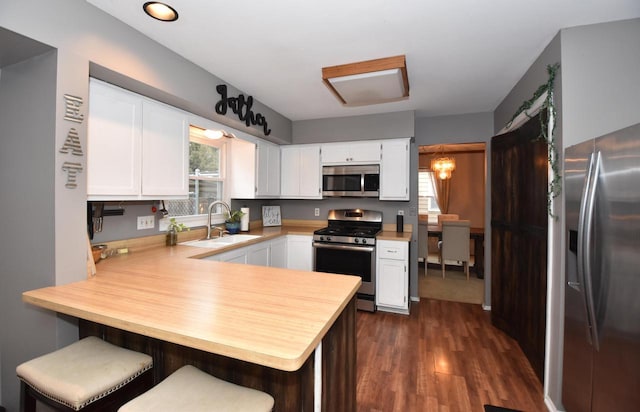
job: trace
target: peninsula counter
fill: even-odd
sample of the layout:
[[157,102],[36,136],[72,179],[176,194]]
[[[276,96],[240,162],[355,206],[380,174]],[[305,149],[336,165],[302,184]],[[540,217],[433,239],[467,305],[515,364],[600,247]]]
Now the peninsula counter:
[[[108,259],[99,263],[97,275],[84,281],[25,292],[22,297],[25,302],[80,319],[80,336],[96,335],[119,345],[148,353],[154,357],[154,378],[157,383],[184,364],[192,364],[222,379],[268,392],[276,399],[276,411],[312,410],[315,403],[327,411],[355,411],[356,357],[355,328],[355,294],[361,282],[357,277],[200,260],[191,258],[202,253],[202,249],[179,245],[174,247],[160,247]],[[321,399],[314,399],[314,369],[318,360],[322,366]],[[312,356],[321,342],[321,355]]]

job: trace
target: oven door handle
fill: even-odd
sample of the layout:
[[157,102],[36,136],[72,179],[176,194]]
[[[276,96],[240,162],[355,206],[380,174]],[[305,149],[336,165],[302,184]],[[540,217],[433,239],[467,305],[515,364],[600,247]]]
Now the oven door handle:
[[371,246],[360,246],[338,245],[334,244],[316,243],[315,242],[311,245],[315,248],[334,249],[338,250],[342,250],[362,252],[367,252],[372,253],[375,251],[375,247]]

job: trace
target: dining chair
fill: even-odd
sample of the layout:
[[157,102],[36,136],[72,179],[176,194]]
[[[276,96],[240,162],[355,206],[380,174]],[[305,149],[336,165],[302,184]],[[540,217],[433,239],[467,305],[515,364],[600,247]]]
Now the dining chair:
[[470,220],[446,220],[442,222],[442,240],[439,245],[440,249],[442,276],[444,280],[445,272],[446,260],[453,260],[463,262],[467,280],[469,280],[469,272],[470,250],[469,246],[470,232]]
[[[459,220],[459,215],[457,214],[441,214],[437,217],[438,221],[438,225],[441,226],[443,221],[448,220]],[[440,263],[442,263],[442,260],[441,253],[438,253],[438,258]],[[438,248],[440,248],[440,242],[438,242]]]
[[428,249],[428,228],[426,223],[419,223],[418,228],[418,258],[422,257],[424,260],[424,273],[427,277],[427,265],[429,252]]

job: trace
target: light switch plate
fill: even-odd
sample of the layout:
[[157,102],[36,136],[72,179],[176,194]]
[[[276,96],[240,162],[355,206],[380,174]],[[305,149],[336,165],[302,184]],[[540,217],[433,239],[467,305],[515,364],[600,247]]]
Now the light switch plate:
[[137,221],[137,230],[153,229],[155,225],[155,216],[153,215],[150,215],[146,216],[138,216]]

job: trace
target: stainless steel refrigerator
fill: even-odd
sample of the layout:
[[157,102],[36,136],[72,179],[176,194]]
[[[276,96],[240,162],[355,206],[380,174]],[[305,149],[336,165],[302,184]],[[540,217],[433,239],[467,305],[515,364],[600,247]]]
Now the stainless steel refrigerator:
[[640,124],[565,149],[565,201],[567,234],[562,402],[568,412],[640,411]]

